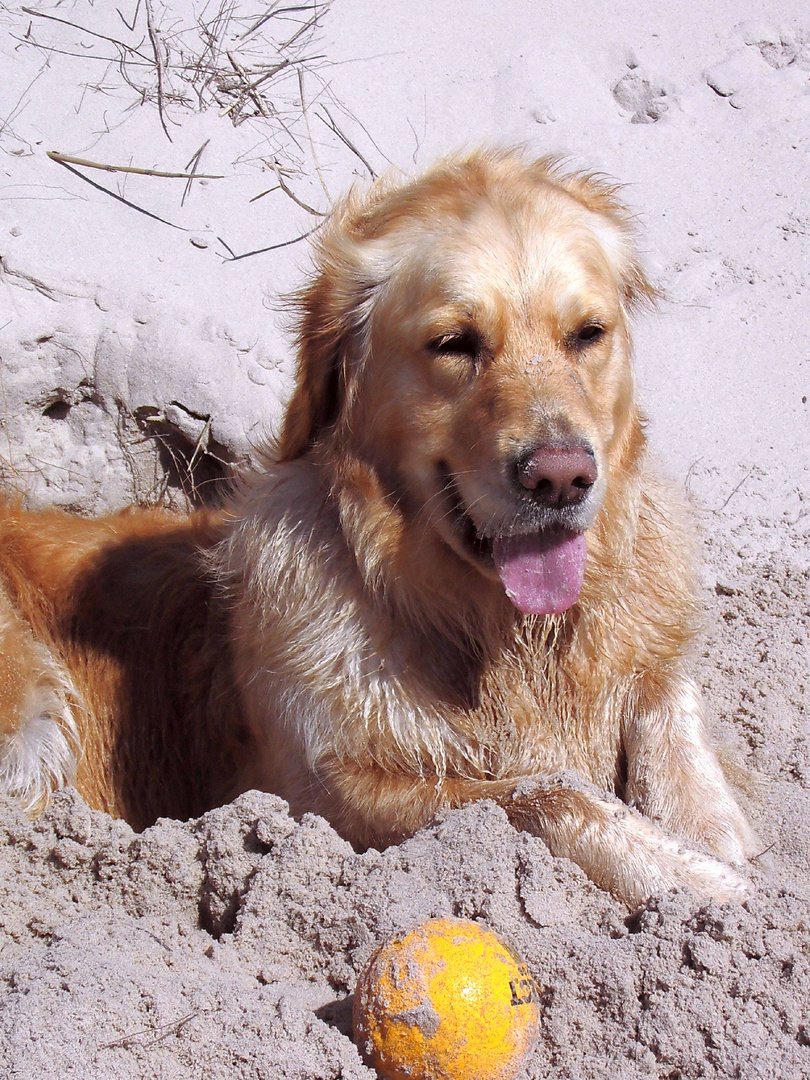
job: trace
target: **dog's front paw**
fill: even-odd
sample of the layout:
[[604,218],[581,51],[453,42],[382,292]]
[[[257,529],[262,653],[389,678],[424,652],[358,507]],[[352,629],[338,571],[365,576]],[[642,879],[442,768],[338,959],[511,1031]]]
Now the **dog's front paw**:
[[688,887],[704,897],[721,901],[745,898],[747,887],[745,880],[727,863],[696,849],[609,794],[601,791],[576,773],[560,772],[549,776],[529,777],[517,785],[506,808],[519,826],[543,837],[554,855],[567,857],[578,863],[595,882],[632,905],[641,904],[653,894]]
[[699,845],[724,863],[739,867],[744,865],[748,858],[762,849],[755,832],[748,823],[732,794],[724,785],[722,788],[704,791],[702,800],[682,798],[676,812],[672,812],[668,815],[655,815],[669,830]]
[[743,901],[749,892],[749,883],[731,866],[719,860],[688,849],[682,849],[680,854],[683,861],[681,872],[676,871],[674,884],[687,886],[703,897],[721,902],[732,900]]
[[717,823],[702,843],[722,860],[735,866],[743,866],[749,857],[757,853],[761,846],[756,834],[748,823],[737,805],[733,802],[730,813]]

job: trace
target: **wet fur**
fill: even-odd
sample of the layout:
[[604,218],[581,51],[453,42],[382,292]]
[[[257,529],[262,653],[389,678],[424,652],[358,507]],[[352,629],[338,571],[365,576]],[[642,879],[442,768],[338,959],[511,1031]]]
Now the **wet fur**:
[[[314,275],[298,298],[299,360],[296,385],[279,438],[220,514],[202,512],[183,519],[153,511],[134,511],[93,522],[5,505],[0,516],[0,787],[36,811],[54,786],[74,781],[88,802],[143,827],[160,815],[192,816],[254,785],[283,795],[294,813],[321,812],[355,845],[384,845],[408,836],[446,807],[485,797],[498,801],[516,825],[541,835],[555,853],[576,859],[596,882],[634,903],[657,890],[685,884],[718,898],[742,894],[744,882],[728,864],[743,862],[752,838],[705,737],[699,697],[683,666],[696,624],[690,544],[676,504],[650,471],[630,363],[629,316],[652,293],[633,251],[631,220],[612,186],[512,152],[479,152],[442,161],[414,182],[382,181],[340,204],[318,240]],[[581,599],[563,615],[537,617],[518,614],[476,544],[531,527],[539,512],[508,479],[520,448],[573,438],[593,445],[600,478],[572,524],[587,536],[588,559]],[[588,319],[603,327],[596,344],[571,344]],[[449,355],[444,341],[460,341],[466,353]]]

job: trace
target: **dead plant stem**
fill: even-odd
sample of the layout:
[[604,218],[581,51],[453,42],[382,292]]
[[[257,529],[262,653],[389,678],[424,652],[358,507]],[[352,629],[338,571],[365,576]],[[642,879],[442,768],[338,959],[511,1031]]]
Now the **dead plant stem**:
[[[47,157],[59,163],[64,163],[111,172],[118,172],[163,178],[184,179],[188,180],[199,179],[224,179],[224,175],[202,174],[194,172],[171,172],[128,166],[113,165],[95,162],[54,151],[47,151]],[[192,159],[192,163],[202,151],[208,140]]]
[[169,221],[141,207],[113,191],[97,183],[80,172],[66,161],[58,161],[57,163],[96,189],[109,195],[118,201],[144,215],[178,230],[188,232],[185,228]]
[[143,0],[146,17],[149,38],[152,46],[157,76],[157,99],[160,122],[165,134],[169,141],[173,141],[167,127],[164,114],[163,88],[164,70],[164,62],[161,54],[158,34],[155,28],[151,4],[151,0]]
[[148,62],[149,58],[138,50],[138,49],[119,40],[89,29],[77,23],[25,7],[20,9],[27,14],[37,17],[64,24],[89,35],[109,42],[135,55]]

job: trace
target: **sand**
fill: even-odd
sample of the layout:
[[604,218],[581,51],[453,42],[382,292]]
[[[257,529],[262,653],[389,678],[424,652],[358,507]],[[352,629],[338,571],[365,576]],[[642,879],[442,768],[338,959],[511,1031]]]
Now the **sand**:
[[[705,629],[694,659],[717,744],[762,842],[744,904],[706,904],[686,892],[654,897],[639,911],[627,910],[485,803],[454,811],[398,848],[357,855],[318,817],[292,821],[278,798],[255,791],[193,822],[161,821],[141,835],[87,807],[68,789],[36,823],[0,807],[0,1075],[21,1080],[55,1077],[370,1078],[350,1038],[351,992],[362,965],[383,937],[432,914],[484,919],[522,954],[541,986],[542,1036],[525,1072],[528,1078],[803,1078],[810,1075],[810,499],[808,128],[810,113],[810,23],[800,3],[655,7],[632,2],[493,5],[439,0],[428,6],[342,0],[282,52],[296,62],[249,93],[236,65],[259,77],[301,26],[301,14],[277,15],[247,34],[270,6],[186,1],[116,6],[47,2],[0,8],[0,267],[0,455],[4,480],[29,500],[93,513],[147,497],[181,505],[237,466],[278,417],[291,372],[279,298],[307,267],[304,242],[231,262],[223,258],[295,239],[318,222],[300,203],[322,211],[346,185],[392,165],[408,171],[461,144],[525,141],[539,153],[559,151],[627,182],[649,268],[667,299],[636,328],[638,379],[661,467],[690,494],[703,540]],[[73,167],[154,217],[99,191],[44,154],[48,150],[102,163],[181,173],[207,139],[197,170],[220,179],[186,181]],[[163,62],[161,101],[145,13],[149,9]]]

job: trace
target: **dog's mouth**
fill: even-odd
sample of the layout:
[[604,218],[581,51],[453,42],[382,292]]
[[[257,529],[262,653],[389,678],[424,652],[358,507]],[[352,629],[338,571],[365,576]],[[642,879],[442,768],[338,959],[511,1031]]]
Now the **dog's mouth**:
[[584,533],[557,524],[538,528],[514,527],[509,531],[494,531],[492,535],[482,534],[465,508],[454,477],[447,467],[442,466],[443,488],[448,501],[448,519],[466,558],[489,576],[497,576],[514,606],[524,614],[543,615],[559,614],[567,610],[577,602],[583,585],[587,551]]

